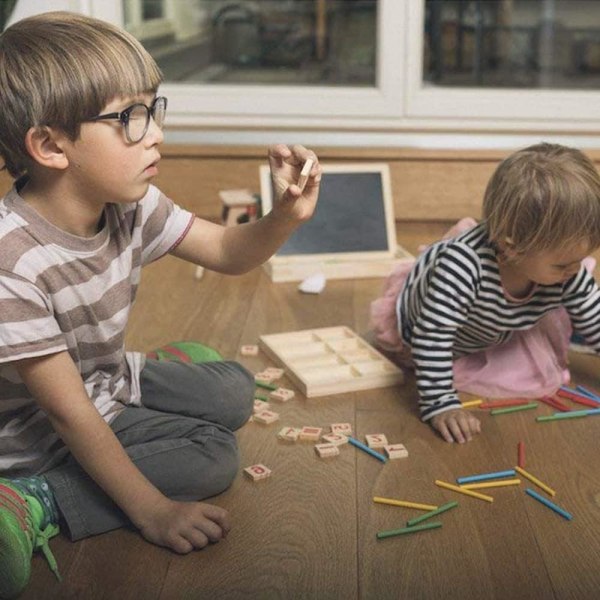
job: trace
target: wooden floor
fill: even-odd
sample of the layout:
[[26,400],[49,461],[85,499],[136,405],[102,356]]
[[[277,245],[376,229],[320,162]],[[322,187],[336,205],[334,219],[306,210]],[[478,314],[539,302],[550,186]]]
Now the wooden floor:
[[[482,415],[483,434],[467,445],[448,445],[417,419],[415,383],[409,379],[404,386],[309,399],[300,396],[278,408],[282,421],[268,427],[249,422],[238,432],[243,466],[261,462],[273,470],[272,478],[254,484],[240,474],[228,491],[211,501],[229,510],[235,527],[226,541],[184,557],[149,544],[133,531],[117,531],[73,544],[61,535],[51,543],[64,580],[57,584],[41,557],[34,558],[32,580],[24,598],[131,599],[374,599],[588,599],[597,598],[600,588],[600,470],[598,456],[600,417],[553,423],[536,423],[531,412],[500,416]],[[146,269],[129,330],[128,347],[145,351],[171,340],[196,339],[218,348],[224,356],[237,358],[254,371],[271,364],[264,355],[249,359],[239,356],[239,345],[256,343],[260,334],[345,324],[363,335],[368,329],[368,305],[379,293],[382,280],[330,281],[321,295],[301,295],[294,284],[272,284],[260,269],[236,279],[207,272],[201,281],[193,280],[194,267],[169,257]],[[462,475],[513,468],[519,439],[526,443],[528,469],[558,490],[555,501],[575,516],[570,523],[524,494],[524,487],[493,490],[493,505],[435,487],[434,479],[450,481]],[[310,443],[284,444],[275,437],[281,426],[326,426],[334,422],[351,422],[358,439],[369,433],[385,433],[390,441],[406,444],[410,458],[382,463],[351,447],[343,447],[340,456],[326,461],[317,457]],[[457,500],[459,507],[441,516],[442,529],[377,541],[376,531],[398,528],[421,511],[374,504],[371,497],[378,495],[436,504]],[[405,223],[399,227],[399,241],[409,250],[438,237],[448,224],[436,223],[427,226]],[[572,365],[577,382],[597,385],[598,359],[575,354]],[[543,405],[537,414],[552,412]]]

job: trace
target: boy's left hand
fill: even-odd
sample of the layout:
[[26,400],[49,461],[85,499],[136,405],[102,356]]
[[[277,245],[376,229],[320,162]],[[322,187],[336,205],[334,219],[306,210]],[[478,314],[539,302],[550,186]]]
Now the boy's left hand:
[[[300,145],[291,147],[281,144],[270,146],[268,155],[274,191],[273,208],[273,214],[292,221],[303,222],[310,219],[315,209],[319,190],[319,185],[321,178],[321,167],[315,153]],[[297,185],[302,169],[307,159],[311,159],[314,161],[306,184],[303,191]]]

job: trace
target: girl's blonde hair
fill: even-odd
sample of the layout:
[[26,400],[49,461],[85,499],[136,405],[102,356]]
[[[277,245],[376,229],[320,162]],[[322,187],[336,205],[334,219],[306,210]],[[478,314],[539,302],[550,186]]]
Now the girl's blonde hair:
[[81,123],[99,114],[105,106],[117,97],[129,97],[156,91],[162,79],[161,72],[153,59],[138,41],[128,33],[104,21],[69,12],[49,12],[19,21],[0,34],[0,154],[9,173],[15,178],[25,173],[31,160],[25,145],[25,136],[30,127],[47,126],[60,129],[74,141],[79,136]]
[[518,151],[506,158],[496,169],[486,188],[483,205],[483,218],[487,226],[490,240],[495,243],[508,243],[517,253],[538,252],[554,247],[562,248],[573,243],[588,243],[591,250],[600,246],[600,177],[591,160],[579,150],[556,144],[541,143]]

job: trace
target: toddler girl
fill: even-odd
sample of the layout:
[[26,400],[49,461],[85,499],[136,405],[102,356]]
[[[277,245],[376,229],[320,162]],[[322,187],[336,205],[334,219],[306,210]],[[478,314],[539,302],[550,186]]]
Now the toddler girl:
[[514,153],[498,166],[485,191],[481,224],[465,218],[442,240],[428,247],[412,265],[399,267],[388,279],[383,297],[372,303],[371,315],[378,342],[385,349],[395,352],[398,363],[415,368],[421,415],[446,441],[463,443],[480,431],[480,420],[460,406],[457,390],[490,397],[537,397],[551,393],[568,380],[567,353],[572,326],[596,352],[600,351],[600,293],[591,272],[595,262],[586,256],[600,246],[600,178],[592,162],[580,150],[543,142]]

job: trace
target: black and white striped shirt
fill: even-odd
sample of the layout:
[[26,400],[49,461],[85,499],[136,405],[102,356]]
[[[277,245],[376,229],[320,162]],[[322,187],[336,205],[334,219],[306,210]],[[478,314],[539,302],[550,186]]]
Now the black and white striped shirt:
[[548,312],[561,306],[566,308],[576,331],[582,335],[590,346],[600,353],[600,293],[594,279],[582,266],[577,274],[564,283],[549,285],[536,285],[526,299],[512,299],[502,287],[496,253],[490,244],[484,225],[479,225],[453,239],[441,241],[429,247],[419,258],[408,277],[397,304],[398,322],[403,342],[410,346],[415,364],[421,414],[423,420],[427,420],[437,414],[460,405],[453,383],[453,359],[506,342],[513,331],[530,329]]

